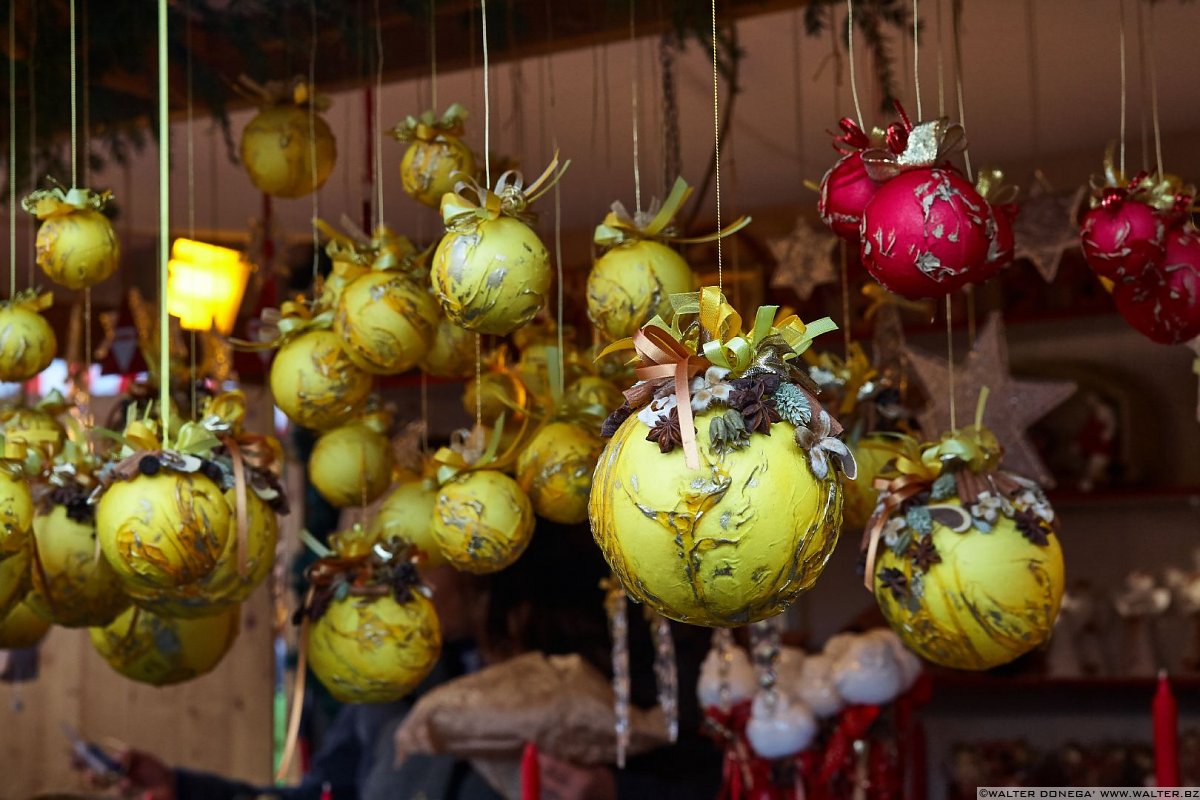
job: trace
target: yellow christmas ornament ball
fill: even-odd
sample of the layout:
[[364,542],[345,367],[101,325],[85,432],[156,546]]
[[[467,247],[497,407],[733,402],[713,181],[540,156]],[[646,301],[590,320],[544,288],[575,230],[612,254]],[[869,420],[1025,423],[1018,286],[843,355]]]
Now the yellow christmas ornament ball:
[[657,314],[668,320],[671,312],[670,294],[694,291],[695,277],[687,262],[674,250],[662,243],[650,240],[635,240],[614,247],[603,254],[594,264],[587,281],[587,310],[589,318],[609,341],[631,336]]
[[155,474],[139,474],[131,480],[115,482],[105,490],[96,508],[96,530],[104,556],[126,585],[148,589],[177,587],[196,582],[212,572],[233,528],[233,511],[217,485],[199,472],[182,473],[161,469]]
[[309,330],[288,340],[277,352],[272,363],[269,381],[276,405],[296,424],[318,430],[333,428],[349,419],[360,411],[370,391],[372,377],[353,364],[341,346],[341,338],[331,330]]
[[397,538],[414,546],[423,557],[423,565],[430,567],[443,566],[446,560],[432,534],[432,520],[438,494],[437,485],[430,479],[417,479],[399,483],[385,499],[371,521],[368,532],[372,540],[384,542]]
[[56,283],[73,290],[80,290],[97,284],[109,278],[117,269],[120,251],[117,235],[110,220],[100,211],[90,208],[74,208],[64,204],[61,211],[45,218],[36,235],[36,258],[38,266]]
[[52,623],[66,627],[90,627],[107,625],[129,605],[129,599],[123,590],[121,579],[104,558],[95,558],[96,537],[94,523],[70,518],[66,505],[56,505],[47,513],[40,513],[33,519],[33,531],[40,567],[31,571],[32,588],[24,601],[32,610]]
[[8,554],[0,554],[0,617],[6,615],[22,601],[29,589],[32,558],[32,543],[27,541],[19,549]]
[[42,315],[26,304],[14,303],[2,303],[0,307],[0,381],[21,382],[31,379],[49,366],[56,353],[57,341],[52,327]]
[[454,323],[475,333],[506,335],[530,321],[544,303],[551,277],[549,254],[536,233],[520,220],[502,216],[495,219],[482,220],[470,228],[447,231],[434,253],[431,269],[432,284],[444,311]]
[[342,292],[334,320],[334,328],[348,356],[357,367],[373,374],[390,375],[405,372],[417,363],[432,340],[440,316],[436,303],[427,291],[400,272],[375,270],[356,278]]
[[[246,494],[246,526],[243,543],[237,527],[236,504],[236,489],[228,489],[224,494],[225,501],[232,512],[230,534],[213,570],[197,582],[167,589],[129,585],[128,590],[136,605],[165,617],[195,618],[220,613],[232,606],[245,601],[270,573],[273,566],[278,535],[278,519],[270,506],[249,489]],[[244,576],[239,570],[239,548],[245,545]]]
[[53,414],[38,408],[18,406],[0,412],[0,430],[3,434],[5,442],[18,443],[39,451],[48,458],[62,451],[66,438],[66,431]]
[[475,174],[475,158],[469,147],[453,134],[441,133],[431,140],[414,139],[408,146],[401,160],[400,173],[404,191],[419,202],[433,208],[437,208],[443,195],[453,191],[457,182]]
[[441,629],[433,604],[421,594],[413,591],[408,601],[400,603],[390,594],[372,597],[351,595],[332,602],[320,617],[311,624],[308,634],[308,665],[322,683],[338,701],[346,703],[381,703],[395,701],[410,693],[431,671],[441,652]]
[[551,423],[540,429],[521,453],[517,462],[517,481],[523,491],[527,493],[537,515],[560,524],[578,524],[587,519],[588,501],[592,484],[592,477],[603,442],[592,432],[574,423],[560,421]]
[[33,611],[27,603],[19,603],[0,622],[0,649],[15,649],[31,647],[39,643],[49,631],[51,623]]
[[529,499],[513,479],[498,471],[483,469],[458,475],[442,486],[436,501],[432,523],[432,533],[447,561],[459,570],[479,574],[497,572],[514,563],[527,547],[533,533],[535,519]]
[[12,553],[27,546],[34,517],[34,508],[29,484],[25,479],[0,468],[0,554]]
[[721,453],[709,440],[710,419],[725,409],[698,413],[695,422],[700,469],[688,469],[681,447],[665,454],[646,438],[649,429],[634,415],[624,421],[601,454],[594,478],[589,513],[594,537],[628,593],[668,618],[692,624],[734,627],[777,615],[816,582],[837,542],[842,518],[842,488],[835,470],[824,479],[815,478],[805,452],[795,443],[793,426],[785,421],[772,424],[769,434],[752,434],[746,447]]
[[475,353],[475,335],[450,321],[439,309],[439,318],[428,348],[418,363],[422,371],[432,376],[445,378],[464,377],[473,374]]
[[846,525],[853,529],[862,529],[866,524],[875,510],[879,492],[872,484],[880,471],[901,452],[898,438],[869,433],[851,446],[858,467],[856,479],[850,480],[847,476],[842,477],[845,500],[844,513]]
[[390,441],[386,436],[367,424],[357,422],[347,424],[326,432],[317,439],[308,463],[310,479],[317,490],[328,502],[338,507],[358,506],[373,502],[385,491],[390,483],[393,459]]
[[[882,614],[908,647],[923,658],[941,665],[962,670],[985,670],[1007,663],[1041,645],[1050,637],[1064,591],[1064,559],[1058,537],[1052,532],[1042,547],[1024,537],[1011,517],[1000,515],[986,534],[974,527],[959,533],[934,520],[931,538],[940,560],[921,575],[919,595],[901,599],[884,583],[884,570],[899,570],[905,577],[905,587],[912,587],[914,567],[911,558],[901,558],[881,541],[874,571],[874,589]],[[941,501],[944,505],[962,507],[957,497]]]
[[89,632],[93,647],[115,671],[134,681],[159,686],[180,683],[210,672],[228,652],[237,636],[240,624],[240,607],[235,606],[219,614],[195,619],[177,619],[167,618],[137,607],[130,607],[108,626],[91,628]]
[[588,408],[607,414],[621,406],[626,398],[617,386],[605,378],[597,376],[584,376],[568,386],[564,396],[564,402],[571,407],[582,409]]
[[468,416],[474,417],[477,407],[477,397],[482,422],[486,425],[492,425],[503,414],[510,420],[521,413],[516,409],[524,406],[527,396],[524,386],[520,380],[508,372],[483,372],[478,382],[473,378],[467,382],[462,398],[462,405]]
[[241,159],[254,186],[264,193],[281,198],[297,198],[305,196],[320,188],[332,172],[336,159],[336,141],[328,124],[319,113],[311,113],[307,107],[282,105],[264,108],[247,124],[242,133],[240,148]]

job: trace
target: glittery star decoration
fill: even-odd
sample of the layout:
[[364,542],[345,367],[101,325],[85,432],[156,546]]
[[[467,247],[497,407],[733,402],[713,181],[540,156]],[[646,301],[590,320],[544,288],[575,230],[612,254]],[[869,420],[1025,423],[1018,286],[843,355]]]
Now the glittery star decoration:
[[771,283],[772,288],[791,288],[801,300],[808,300],[816,286],[836,282],[839,272],[834,253],[838,238],[823,226],[814,226],[802,217],[798,217],[792,232],[786,236],[770,240],[768,246],[777,264]]
[[1076,220],[1078,210],[1086,192],[1086,187],[1080,187],[1071,195],[1056,195],[1051,193],[1043,183],[1034,182],[1028,197],[1021,205],[1013,226],[1015,245],[1015,257],[1029,260],[1047,283],[1051,283],[1056,277],[1064,250],[1078,246],[1079,232]]
[[[991,314],[967,357],[954,368],[954,402],[957,425],[962,426],[972,424],[980,390],[986,386],[989,391],[983,422],[996,436],[1004,451],[1003,466],[1048,488],[1054,485],[1053,477],[1040,459],[1027,434],[1028,427],[1067,399],[1077,388],[1075,382],[1017,380],[1010,375],[1007,347],[999,314]],[[929,398],[929,404],[918,416],[923,432],[931,438],[951,429],[950,411],[951,407],[949,364],[947,360],[907,348],[906,354],[915,376]]]

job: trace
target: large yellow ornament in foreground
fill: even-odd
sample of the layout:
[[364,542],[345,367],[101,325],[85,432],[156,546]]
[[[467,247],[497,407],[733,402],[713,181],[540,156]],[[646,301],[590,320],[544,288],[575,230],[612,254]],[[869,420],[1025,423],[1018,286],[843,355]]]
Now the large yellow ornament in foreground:
[[572,422],[558,421],[541,428],[523,449],[517,461],[517,479],[521,489],[528,494],[535,512],[541,517],[563,524],[577,524],[586,520],[592,477],[603,443],[594,433]]
[[732,627],[775,616],[815,583],[836,545],[841,524],[842,498],[838,472],[831,470],[823,480],[815,478],[804,450],[795,443],[793,426],[785,421],[771,424],[770,434],[751,434],[747,447],[722,452],[709,440],[710,419],[724,410],[718,408],[695,417],[700,469],[688,469],[681,449],[664,454],[646,438],[649,429],[634,415],[624,421],[602,453],[593,480],[589,512],[595,538],[628,593],[670,619],[698,625]]
[[313,329],[289,339],[275,355],[270,372],[270,387],[276,403],[292,421],[302,426],[318,430],[326,430],[347,421],[361,410],[371,388],[371,377],[353,364],[342,348],[340,337],[331,330]]
[[331,603],[309,629],[308,666],[337,700],[348,703],[379,703],[395,701],[409,693],[427,676],[440,654],[442,632],[431,601],[415,591],[406,602],[398,602],[393,596],[357,596],[352,594]]
[[132,680],[158,686],[180,683],[210,672],[228,652],[237,636],[240,624],[240,607],[233,607],[217,615],[194,619],[170,619],[133,606],[106,627],[90,629],[90,638],[95,649],[114,670]]
[[495,572],[504,569],[518,559],[530,542],[535,523],[533,511],[529,499],[513,479],[495,469],[480,469],[458,475],[442,486],[435,505],[431,531],[447,561],[459,570],[480,574]]
[[33,378],[49,366],[56,353],[57,341],[52,327],[40,312],[49,307],[52,299],[50,295],[32,291],[18,294],[16,298],[0,302],[0,381],[21,382]]
[[44,619],[65,627],[90,627],[107,625],[129,605],[129,599],[124,592],[120,578],[104,558],[96,559],[96,534],[93,522],[70,518],[66,505],[56,505],[46,513],[39,513],[33,520],[33,532],[39,560],[38,568],[31,571],[32,587],[24,602]]

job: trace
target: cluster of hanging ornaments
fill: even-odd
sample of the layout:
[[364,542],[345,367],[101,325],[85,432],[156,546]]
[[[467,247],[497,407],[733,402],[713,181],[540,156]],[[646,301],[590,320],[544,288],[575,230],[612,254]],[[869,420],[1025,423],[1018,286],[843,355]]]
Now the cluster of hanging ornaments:
[[844,154],[821,181],[818,211],[824,221],[840,237],[859,246],[862,264],[886,289],[908,298],[940,297],[965,286],[986,281],[1012,260],[1015,190],[999,187],[996,174],[990,174],[981,184],[973,185],[948,160],[967,146],[962,126],[942,119],[912,124],[901,107],[896,105],[901,121],[868,134],[848,118],[841,121],[842,134],[835,137],[835,146]]
[[1104,176],[1093,180],[1092,207],[1083,217],[1080,240],[1086,261],[1099,278],[1108,281],[1118,311],[1133,328],[1151,340],[1163,344],[1180,344],[1200,336],[1200,240],[1191,218],[1195,189],[1174,176],[1140,173],[1128,181],[1115,166],[1110,152],[1106,158]]

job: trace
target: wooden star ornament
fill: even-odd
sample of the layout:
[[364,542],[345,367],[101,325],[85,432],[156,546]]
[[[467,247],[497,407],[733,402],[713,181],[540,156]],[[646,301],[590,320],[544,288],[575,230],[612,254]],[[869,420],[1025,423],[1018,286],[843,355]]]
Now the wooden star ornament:
[[1086,191],[1083,186],[1070,195],[1055,195],[1040,183],[1034,182],[1028,197],[1022,204],[1013,226],[1015,247],[1014,257],[1028,259],[1047,283],[1053,282],[1059,269],[1063,252],[1079,244],[1079,233],[1076,217]]
[[[963,426],[971,423],[981,389],[986,386],[990,390],[982,422],[993,432],[1004,449],[1003,466],[1048,488],[1054,485],[1053,477],[1041,460],[1027,434],[1028,427],[1066,400],[1077,388],[1075,382],[1017,380],[1010,374],[1007,347],[1000,315],[994,312],[989,318],[965,359],[954,366],[953,399],[957,425]],[[907,348],[906,355],[916,377],[929,399],[929,405],[917,416],[926,437],[933,437],[951,429],[951,405],[950,370],[948,360]]]
[[808,300],[814,289],[818,286],[835,282],[838,278],[838,269],[835,253],[837,244],[840,240],[825,227],[812,225],[803,217],[798,217],[795,226],[789,235],[768,241],[768,246],[777,264],[771,283],[772,288],[791,288],[801,300]]

